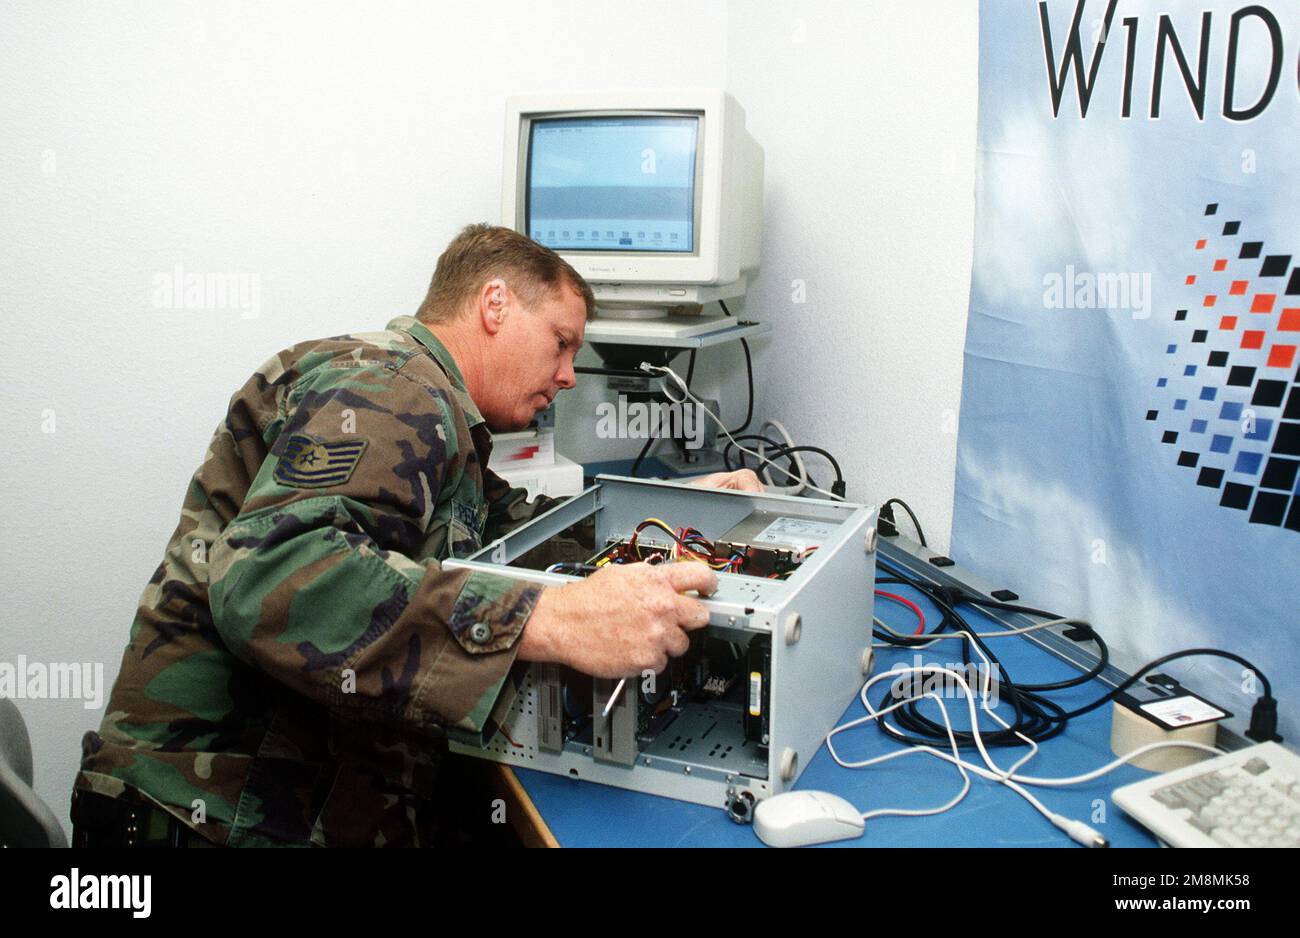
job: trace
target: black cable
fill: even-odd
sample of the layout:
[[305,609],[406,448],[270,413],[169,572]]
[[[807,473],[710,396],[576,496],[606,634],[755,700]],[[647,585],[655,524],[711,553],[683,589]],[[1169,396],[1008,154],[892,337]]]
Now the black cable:
[[828,451],[819,447],[808,445],[796,445],[792,446],[778,446],[774,452],[766,457],[769,461],[785,457],[797,452],[811,452],[822,456],[830,463],[835,473],[837,482],[843,482],[844,478],[838,462]]
[[[744,422],[736,429],[729,431],[733,436],[746,430],[752,421],[754,405],[754,388],[752,359],[751,352],[746,339],[742,337],[740,341],[745,356],[747,377],[748,395],[747,411]],[[726,316],[734,318],[724,300],[718,300],[719,305]]]
[[636,477],[640,467],[656,437],[650,435],[635,460],[629,473],[631,477]]
[[[944,630],[946,624],[954,621],[960,624],[961,629],[970,629],[955,608],[959,603],[990,607],[1053,620],[1065,618],[1059,614],[1026,606],[986,599],[956,587],[947,587],[912,578],[900,570],[893,570],[894,578],[881,580],[877,582],[905,584],[921,592],[944,612],[944,618],[933,634]],[[1091,626],[1079,624],[1074,627],[1086,632],[1085,638],[1098,646],[1098,663],[1086,671],[1066,680],[1047,684],[1021,685],[1021,689],[1033,692],[1059,690],[1084,684],[1103,673],[1110,660],[1109,648]],[[883,640],[904,645],[922,644],[930,640],[926,637],[915,636],[904,642],[897,637],[876,630],[876,634]],[[986,645],[976,639],[981,648],[990,653]],[[969,663],[968,650],[963,644],[963,651],[968,654],[964,660]]]
[[1217,649],[1205,648],[1193,648],[1172,653],[1148,663],[1101,698],[1073,711],[1061,714],[1060,719],[1066,720],[1088,713],[1113,699],[1140,679],[1142,675],[1154,669],[1177,659],[1201,655],[1224,658],[1240,664],[1258,675],[1263,689],[1261,699],[1272,699],[1271,684],[1262,672],[1246,659],[1233,653]]
[[[1020,613],[1050,620],[1065,618],[1041,609],[983,598],[956,587],[947,587],[921,581],[881,564],[892,576],[877,578],[877,584],[908,584],[931,600],[944,614],[937,628],[923,636],[899,636],[873,627],[873,635],[890,644],[906,647],[924,644],[949,628],[962,633],[963,664],[970,665],[969,644],[977,644],[997,670],[999,698],[1009,700],[1016,715],[1010,729],[980,734],[987,745],[1023,745],[1017,732],[1039,743],[1062,732],[1070,720],[1103,706],[1139,681],[1143,675],[1174,660],[1196,656],[1214,656],[1237,662],[1258,675],[1263,690],[1252,711],[1248,737],[1257,741],[1276,739],[1276,705],[1267,676],[1246,659],[1231,652],[1208,648],[1185,649],[1151,661],[1101,697],[1069,712],[1041,695],[1045,692],[1079,686],[1100,675],[1109,666],[1109,649],[1098,633],[1090,626],[1079,622],[1073,626],[1098,647],[1098,661],[1092,668],[1070,679],[1042,684],[1015,684],[984,641],[971,629],[954,607],[960,603]],[[927,745],[948,740],[947,728],[919,713],[919,697],[893,711],[895,721],[904,732],[877,721],[883,732],[902,742]],[[973,733],[952,731],[960,746],[974,745]],[[882,710],[898,701],[892,689],[881,700],[878,708]]]
[[[759,434],[749,434],[729,439],[723,451],[724,462],[730,470],[732,466],[730,454],[733,447],[739,450],[739,457],[740,463],[736,468],[748,468],[744,461],[747,455],[740,447],[741,441],[753,441],[773,448],[784,445]],[[793,458],[790,463],[793,467]]]
[[[982,649],[989,660],[989,667],[1002,676],[997,680],[999,699],[1009,700],[1014,712],[1011,728],[981,735],[987,745],[1013,745],[1024,744],[1016,732],[1035,739],[1046,739],[1064,730],[1064,724],[1055,725],[1047,718],[1051,710],[1061,710],[1056,705],[1031,693],[1024,693],[1012,683],[1000,661],[983,640],[975,636],[963,617],[954,608],[956,602],[948,602],[942,594],[936,595],[902,573],[898,573],[897,579],[887,582],[902,582],[917,588],[931,599],[943,612],[943,618],[938,627],[925,637],[913,637],[905,641],[900,641],[886,632],[883,637],[891,643],[913,645],[928,642],[934,635],[948,630],[968,632],[971,636],[962,640],[963,663],[970,664],[969,645],[972,641]],[[877,723],[887,735],[906,743],[928,745],[938,740],[947,741],[947,729],[919,713],[919,698],[894,711],[895,722],[908,732],[901,732],[883,723]],[[974,745],[973,733],[954,730],[953,735],[960,746]],[[880,710],[897,702],[892,688],[880,702]]]
[[[1042,695],[1042,691],[1060,689],[1082,684],[1099,675],[1109,665],[1109,649],[1095,632],[1087,626],[1088,637],[1098,645],[1098,663],[1087,671],[1067,680],[1043,685],[1017,685],[987,643],[979,637],[955,608],[959,603],[980,599],[959,588],[939,586],[914,579],[901,571],[891,570],[894,576],[880,579],[879,583],[902,583],[913,587],[932,601],[943,613],[942,620],[934,630],[923,636],[898,637],[873,627],[873,634],[889,643],[906,647],[927,643],[944,631],[964,632],[961,643],[964,664],[971,665],[970,644],[978,645],[997,675],[998,699],[1009,702],[1014,713],[1008,729],[980,733],[985,745],[1002,746],[1025,745],[1023,736],[1038,742],[1054,737],[1064,730],[1069,718],[1062,719],[1064,709]],[[902,742],[923,745],[948,742],[947,728],[923,715],[918,708],[922,698],[915,698],[892,713],[898,730],[878,721],[881,731]],[[1051,619],[1063,618],[1045,611],[989,600],[989,604]],[[959,746],[974,746],[974,733],[953,729],[953,735]],[[892,687],[881,700],[878,709],[883,709],[898,702]]]
[[[774,449],[780,449],[785,445],[758,434],[747,434],[729,439],[723,451],[724,464],[729,471],[738,468],[749,468],[747,461],[749,454],[739,447],[742,441],[753,441]],[[785,470],[793,478],[798,478],[797,465],[792,455]],[[738,463],[733,467],[730,454],[733,446],[739,450]],[[811,475],[805,468],[804,476],[808,484],[814,487],[819,487]],[[767,463],[775,465],[775,457],[764,457]],[[757,462],[755,469],[756,473],[763,468],[763,462]]]
[[754,393],[753,370],[751,353],[746,339],[741,338],[740,342],[745,356],[747,377],[748,397],[746,416],[742,424],[735,429],[730,431],[733,435],[741,433],[749,427],[752,421],[754,406]]
[[[890,498],[881,505],[881,511],[888,509],[891,505],[896,504],[902,507],[911,520],[916,530],[918,537],[918,541],[922,547],[928,546],[920,524],[915,514],[909,506],[899,498]],[[892,520],[892,511],[889,518]]]

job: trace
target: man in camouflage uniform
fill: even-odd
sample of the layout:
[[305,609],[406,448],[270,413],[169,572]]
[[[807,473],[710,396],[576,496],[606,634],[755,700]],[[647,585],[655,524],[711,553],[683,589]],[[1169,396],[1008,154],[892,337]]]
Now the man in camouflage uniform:
[[[557,255],[506,228],[468,227],[443,253],[418,317],[398,317],[384,330],[301,343],[269,359],[234,396],[186,495],[179,525],[142,597],[102,726],[86,735],[73,798],[74,842],[257,845],[430,844],[439,837],[440,770],[448,734],[483,744],[494,732],[493,709],[508,704],[515,661],[555,661],[601,676],[633,675],[687,649],[687,631],[708,621],[703,606],[685,591],[710,592],[716,580],[703,565],[617,567],[570,586],[545,589],[487,573],[443,570],[439,560],[466,554],[551,506],[545,498],[531,503],[487,469],[491,430],[519,429],[574,381],[573,360],[594,305],[589,286]],[[708,484],[756,488],[752,473],[715,476]]]

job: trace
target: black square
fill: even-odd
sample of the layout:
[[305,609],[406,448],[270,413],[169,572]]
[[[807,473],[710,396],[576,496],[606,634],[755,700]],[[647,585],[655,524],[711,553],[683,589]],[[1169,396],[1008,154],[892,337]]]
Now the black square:
[[1175,321],[1185,321],[1187,314],[1187,309],[1181,309],[1176,311],[1175,316]]
[[1300,495],[1292,499],[1291,507],[1285,522],[1285,527],[1291,530],[1300,531]]
[[1284,421],[1279,425],[1272,450],[1274,454],[1293,456],[1300,456],[1300,423]]
[[1277,380],[1261,380],[1256,384],[1251,403],[1257,405],[1273,407],[1274,406],[1281,406],[1287,386],[1285,381]]
[[1240,221],[1231,221],[1224,224],[1223,235],[1228,236],[1232,236],[1237,234],[1240,228]]
[[1243,510],[1248,507],[1253,490],[1251,486],[1230,482],[1225,484],[1220,506]]
[[1197,483],[1199,486],[1219,488],[1222,483],[1224,473],[1223,469],[1206,466],[1201,468]]
[[1300,267],[1293,269],[1285,293],[1288,295],[1300,295]]
[[1158,415],[1158,410],[1148,410],[1146,413],[1146,421],[1153,421],[1157,419]]
[[1300,419],[1300,385],[1293,388],[1288,399],[1286,407],[1283,413],[1283,417],[1287,419]]
[[1261,488],[1281,490],[1290,493],[1294,488],[1300,461],[1275,457],[1269,457],[1262,478],[1259,484]]
[[1174,431],[1165,431],[1162,437],[1162,443],[1171,444],[1177,443],[1178,433]]
[[1208,334],[1206,330],[1195,330],[1191,341],[1194,343],[1204,343]]
[[1192,468],[1196,467],[1199,459],[1199,454],[1191,451],[1182,451],[1179,456],[1178,461],[1179,466]]
[[1230,370],[1227,384],[1231,386],[1237,386],[1248,387],[1253,383],[1255,375],[1256,369],[1252,367],[1242,366],[1233,366]]
[[1241,259],[1253,259],[1261,256],[1263,244],[1262,242],[1247,242],[1242,245],[1239,255]]
[[1285,276],[1286,273],[1292,259],[1290,255],[1271,255],[1265,257],[1260,273],[1261,277]]
[[1210,353],[1208,360],[1208,365],[1214,367],[1224,367],[1227,363],[1228,357],[1228,353],[1224,351],[1215,351]]
[[1261,492],[1256,496],[1254,508],[1249,518],[1250,522],[1277,526],[1281,526],[1289,497],[1288,495],[1268,492]]
[[1208,216],[1216,214],[1218,209],[1218,203],[1211,203],[1207,205],[1205,211],[1205,215]]

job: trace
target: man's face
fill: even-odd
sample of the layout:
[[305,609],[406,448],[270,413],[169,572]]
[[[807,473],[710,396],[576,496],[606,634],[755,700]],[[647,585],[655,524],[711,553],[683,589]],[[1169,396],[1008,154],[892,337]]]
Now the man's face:
[[505,316],[489,347],[491,376],[484,390],[485,399],[479,406],[490,428],[497,432],[523,429],[554,400],[559,391],[577,385],[573,362],[585,334],[586,312],[583,298],[566,284],[549,293],[536,307],[527,308],[513,291],[506,291]]

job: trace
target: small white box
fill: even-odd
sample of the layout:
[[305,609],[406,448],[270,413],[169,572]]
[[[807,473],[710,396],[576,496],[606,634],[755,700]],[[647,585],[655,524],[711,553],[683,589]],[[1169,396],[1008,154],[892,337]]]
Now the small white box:
[[555,455],[553,464],[541,465],[530,463],[507,469],[492,467],[494,471],[512,486],[526,488],[530,501],[541,494],[553,497],[565,497],[579,494],[583,489],[583,471],[581,466],[559,455]]

